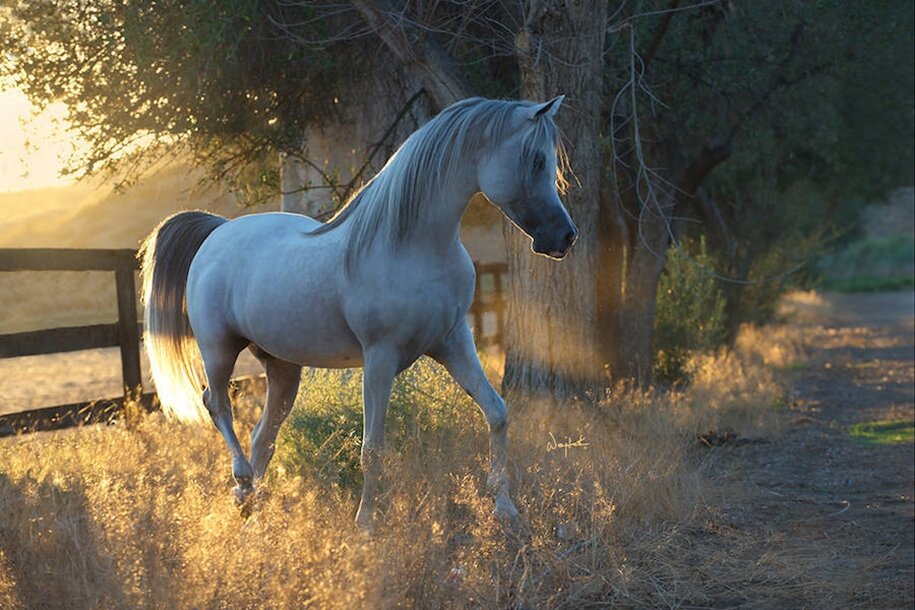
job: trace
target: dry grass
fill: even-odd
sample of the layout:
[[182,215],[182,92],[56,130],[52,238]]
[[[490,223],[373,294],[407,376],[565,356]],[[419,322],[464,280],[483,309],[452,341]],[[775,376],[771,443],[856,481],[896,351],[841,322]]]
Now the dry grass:
[[[360,535],[353,526],[356,484],[339,476],[339,455],[296,455],[295,429],[285,431],[275,464],[251,517],[243,521],[230,498],[230,469],[223,445],[214,430],[167,423],[158,414],[143,418],[135,428],[97,427],[5,439],[0,461],[0,606],[36,608],[359,608],[524,608],[753,606],[782,594],[793,600],[821,592],[819,584],[798,579],[792,558],[755,556],[748,541],[727,529],[719,515],[722,501],[734,491],[715,474],[716,453],[699,447],[695,433],[730,427],[754,435],[770,433],[770,405],[779,392],[770,368],[747,347],[697,364],[697,383],[681,394],[617,390],[597,410],[570,405],[554,418],[515,418],[511,434],[514,494],[528,531],[519,536],[504,532],[491,516],[491,502],[481,489],[487,442],[482,419],[459,390],[424,363],[398,386],[400,410],[390,422],[391,451],[379,530],[373,538]],[[316,416],[333,401],[350,407],[354,380],[318,374],[296,408]],[[260,407],[260,398],[239,398],[239,426],[246,436]],[[775,349],[763,344],[772,333],[745,340],[761,354]]]

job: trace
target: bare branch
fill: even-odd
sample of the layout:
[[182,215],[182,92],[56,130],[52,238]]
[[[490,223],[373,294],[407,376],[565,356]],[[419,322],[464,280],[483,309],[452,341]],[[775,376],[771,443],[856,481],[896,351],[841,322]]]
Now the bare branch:
[[608,28],[608,33],[617,33],[628,27],[630,27],[634,21],[641,18],[668,14],[696,9],[720,4],[723,0],[707,0],[684,6],[676,6],[666,9],[645,12],[632,15],[613,25]]
[[392,52],[409,70],[426,91],[437,106],[442,108],[454,102],[474,95],[474,91],[466,77],[449,54],[433,39],[427,36],[418,28],[403,17],[404,9],[397,10],[388,4],[388,0],[352,0],[364,19]]

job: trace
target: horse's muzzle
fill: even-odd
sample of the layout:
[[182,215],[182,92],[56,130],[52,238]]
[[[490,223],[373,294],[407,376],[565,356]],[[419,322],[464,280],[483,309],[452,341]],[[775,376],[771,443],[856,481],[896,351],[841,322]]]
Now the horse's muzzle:
[[570,224],[557,240],[534,239],[532,245],[532,249],[535,253],[543,255],[556,260],[561,260],[566,256],[578,237],[578,231],[574,224]]

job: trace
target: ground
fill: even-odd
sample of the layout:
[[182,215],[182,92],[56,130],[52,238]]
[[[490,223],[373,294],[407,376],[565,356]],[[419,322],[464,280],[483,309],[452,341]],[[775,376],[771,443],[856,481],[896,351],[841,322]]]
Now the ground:
[[915,453],[912,442],[872,445],[849,434],[853,424],[876,420],[892,420],[911,424],[915,413],[913,292],[879,294],[831,295],[787,304],[795,310],[794,323],[802,327],[807,358],[789,374],[791,391],[784,415],[788,429],[765,443],[748,443],[728,451],[722,465],[730,470],[729,477],[742,485],[741,498],[724,509],[726,521],[737,531],[756,532],[765,553],[774,557],[797,559],[797,588],[808,582],[832,582],[819,601],[807,597],[804,604],[787,591],[782,599],[790,605],[826,607],[913,607],[915,574],[913,488]]

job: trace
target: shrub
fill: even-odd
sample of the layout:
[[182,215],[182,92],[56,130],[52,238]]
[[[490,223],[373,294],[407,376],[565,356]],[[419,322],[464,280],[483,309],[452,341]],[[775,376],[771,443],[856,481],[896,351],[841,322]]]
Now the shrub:
[[[336,371],[315,369],[306,371],[296,404],[278,438],[275,461],[283,473],[293,475],[309,475],[354,492],[361,487],[360,449],[363,429],[362,400],[362,372],[357,370]],[[445,435],[456,426],[480,430],[486,429],[484,420],[471,400],[451,379],[441,366],[428,359],[422,359],[395,379],[388,407],[386,441],[394,450],[402,450],[409,444],[427,442],[430,434]]]
[[676,382],[685,380],[687,376],[686,364],[694,353],[710,353],[727,339],[726,301],[711,274],[715,261],[708,253],[704,239],[699,240],[696,255],[690,255],[688,245],[682,246],[686,251],[673,247],[669,250],[666,269],[659,282],[654,338],[656,356],[655,363],[655,379],[664,382]]
[[850,292],[896,290],[912,287],[915,283],[915,239],[912,235],[898,234],[887,237],[864,239],[854,242],[841,250],[824,256],[819,262],[818,267],[823,275],[822,288]]

